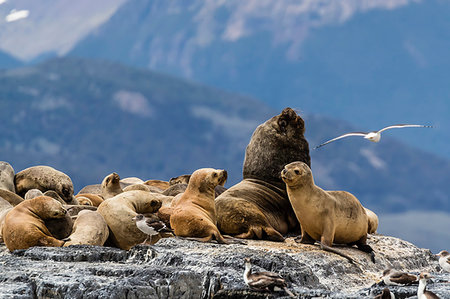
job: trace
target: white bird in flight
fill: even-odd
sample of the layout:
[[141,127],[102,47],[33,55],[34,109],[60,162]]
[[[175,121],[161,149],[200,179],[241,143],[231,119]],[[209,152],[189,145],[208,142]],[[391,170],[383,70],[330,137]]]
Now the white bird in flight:
[[395,128],[416,127],[431,128],[432,126],[425,125],[403,124],[396,124],[398,125],[394,125],[386,127],[378,131],[366,132],[355,132],[347,133],[332,139],[315,147],[314,149],[316,149],[334,141],[347,137],[354,136],[361,136],[370,141],[375,142],[379,142],[381,138],[381,132],[382,132],[386,130]]

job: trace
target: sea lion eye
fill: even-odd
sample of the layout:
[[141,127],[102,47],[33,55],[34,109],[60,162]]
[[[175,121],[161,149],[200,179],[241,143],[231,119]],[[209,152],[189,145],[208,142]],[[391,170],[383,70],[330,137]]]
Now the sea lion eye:
[[213,173],[213,177],[217,177],[217,173]]
[[296,169],[295,171],[294,169],[295,174],[298,175],[300,174],[300,171]]

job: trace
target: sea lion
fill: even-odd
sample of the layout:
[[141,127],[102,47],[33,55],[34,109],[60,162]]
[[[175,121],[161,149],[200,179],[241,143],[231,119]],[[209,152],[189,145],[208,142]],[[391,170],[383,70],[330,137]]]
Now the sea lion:
[[175,196],[185,191],[188,185],[185,183],[179,183],[171,186],[167,189],[162,192],[163,195],[171,196]]
[[163,190],[157,187],[144,184],[131,184],[133,185],[129,185],[122,190],[125,192],[135,190],[140,190],[150,192],[162,193]]
[[88,185],[82,188],[77,194],[77,195],[84,194],[88,193],[91,194],[101,195],[102,191],[102,189],[101,184],[94,184],[92,185]]
[[14,181],[15,172],[13,168],[8,162],[0,161],[0,189],[6,190],[11,192],[14,193],[16,192],[15,188]]
[[[138,184],[142,184],[145,182],[141,179],[136,177],[128,177],[120,180],[120,183],[126,186],[131,185]],[[122,188],[124,188],[123,186]]]
[[84,194],[78,194],[75,196],[79,202],[80,205],[82,205],[81,201],[81,198],[85,198],[89,199],[92,204],[92,206],[98,207],[104,200],[103,199],[100,195],[94,194],[86,193]]
[[9,202],[11,205],[15,206],[19,204],[24,201],[24,199],[18,195],[8,190],[0,189],[0,197]]
[[162,190],[163,191],[170,187],[170,186],[169,182],[164,181],[160,180],[148,180],[144,182],[145,185],[152,186],[156,187]]
[[24,199],[26,200],[34,198],[39,196],[43,196],[44,194],[41,190],[37,189],[32,189],[28,190],[25,194]]
[[292,162],[284,167],[281,173],[281,176],[287,187],[287,191],[290,201],[301,226],[301,238],[300,243],[310,244],[314,244],[315,241],[319,241],[322,249],[328,251],[336,253],[344,257],[353,263],[353,259],[337,250],[331,248],[333,243],[340,244],[356,245],[361,250],[370,254],[374,262],[374,255],[373,250],[370,246],[366,244],[368,229],[368,218],[365,210],[357,198],[348,192],[342,191],[326,191],[315,185],[311,170],[308,165],[303,162]]
[[118,174],[114,172],[104,178],[101,184],[101,196],[102,196],[104,200],[106,200],[115,196],[123,192],[123,190],[120,184],[120,178]]
[[365,208],[366,213],[368,218],[368,233],[371,234],[375,234],[377,230],[379,221],[378,218],[378,217],[374,212],[367,208]]
[[15,176],[15,185],[17,194],[23,197],[28,190],[33,189],[38,189],[43,192],[50,190],[56,191],[61,198],[67,203],[72,203],[74,190],[72,181],[68,175],[49,166],[34,166],[18,172]]
[[68,238],[69,240],[64,245],[64,247],[72,245],[92,245],[103,246],[108,238],[109,234],[109,230],[107,224],[102,215],[95,211],[83,210],[78,213],[78,216],[74,223],[73,227],[73,231]]
[[251,238],[266,239],[276,241],[284,241],[283,235],[290,231],[298,231],[299,225],[288,198],[285,185],[281,179],[280,172],[286,164],[295,161],[303,161],[309,165],[310,161],[308,141],[304,138],[305,127],[303,119],[290,108],[285,108],[280,114],[273,117],[256,128],[247,147],[243,168],[243,180],[230,188],[217,197],[216,204],[218,227],[221,232],[241,238]]
[[192,175],[185,193],[181,194],[176,204],[170,217],[170,225],[176,236],[193,238],[199,241],[208,242],[214,238],[218,243],[228,243],[219,231],[216,225],[216,214],[214,200],[214,187],[225,182],[227,178],[227,172],[224,170],[218,170],[210,168],[203,168],[195,171]]
[[40,196],[23,202],[12,209],[6,216],[3,228],[3,239],[9,251],[13,251],[19,249],[26,249],[33,246],[46,246],[61,247],[65,242],[53,237],[43,221],[56,218],[64,218],[66,215],[66,211],[61,203],[50,197],[44,196]]
[[77,198],[79,205],[94,206],[92,202],[88,197],[82,196],[78,196],[75,198]]
[[172,186],[178,184],[185,184],[187,185],[191,176],[190,174],[184,174],[186,175],[177,176],[179,177],[174,177],[169,180],[169,185]]
[[110,230],[110,235],[108,241],[116,247],[127,250],[136,245],[141,243],[146,239],[146,235],[139,230],[132,218],[138,214],[153,213],[158,211],[162,204],[161,195],[156,193],[152,193],[139,190],[130,191],[121,193],[101,203],[98,208],[98,212],[103,216]]

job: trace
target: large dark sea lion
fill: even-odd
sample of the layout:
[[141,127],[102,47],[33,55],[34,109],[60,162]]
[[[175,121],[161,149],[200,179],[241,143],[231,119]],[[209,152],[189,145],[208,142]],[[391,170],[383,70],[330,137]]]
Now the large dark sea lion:
[[305,126],[303,119],[290,108],[286,108],[278,115],[273,117],[257,127],[247,147],[243,168],[243,181],[233,186],[216,198],[216,206],[218,227],[223,233],[242,238],[250,238],[267,239],[277,241],[284,241],[283,235],[292,230],[299,229],[299,225],[286,193],[286,187],[280,176],[281,171],[286,164],[295,161],[302,161],[310,165],[309,146],[304,136]]

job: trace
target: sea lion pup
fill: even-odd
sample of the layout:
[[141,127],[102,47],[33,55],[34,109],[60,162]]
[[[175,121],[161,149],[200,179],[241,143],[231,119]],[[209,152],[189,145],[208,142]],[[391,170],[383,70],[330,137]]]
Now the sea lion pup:
[[[83,205],[83,201],[82,198],[86,198],[89,199],[92,205],[93,206],[97,207],[103,202],[103,198],[99,195],[95,194],[86,193],[84,194],[77,194],[75,197],[78,201],[80,205]],[[85,199],[84,201],[86,202]]]
[[285,108],[280,114],[273,117],[257,127],[252,136],[246,150],[243,168],[243,181],[233,186],[216,198],[216,206],[218,227],[221,232],[240,238],[251,238],[266,239],[274,241],[284,241],[283,235],[291,231],[298,232],[299,224],[289,201],[286,191],[286,187],[279,175],[285,164],[295,161],[302,161],[310,165],[309,146],[304,136],[305,128],[304,120],[290,108]]
[[109,230],[107,224],[102,215],[95,211],[83,210],[78,213],[78,216],[73,226],[73,230],[72,234],[68,237],[69,241],[64,244],[64,247],[72,245],[90,245],[103,246],[107,239],[109,235]]
[[104,200],[106,200],[115,196],[123,192],[123,190],[120,183],[120,178],[118,174],[114,172],[104,178],[101,184],[101,191],[102,189],[101,196],[102,196]]
[[209,242],[214,238],[218,243],[225,244],[229,243],[222,235],[219,231],[216,225],[216,213],[214,201],[214,187],[225,182],[227,178],[227,172],[224,170],[218,170],[210,168],[203,168],[195,171],[192,175],[187,188],[185,192],[181,195],[176,204],[173,208],[173,212],[170,217],[170,225],[173,230],[175,235],[181,237],[185,237],[204,242]]
[[50,190],[56,191],[61,198],[67,203],[72,203],[74,190],[72,181],[68,175],[49,166],[33,166],[19,172],[15,175],[15,185],[17,194],[23,197],[28,190],[33,189],[38,189],[43,192]]
[[131,219],[138,214],[154,213],[158,211],[162,204],[162,200],[160,198],[162,195],[139,190],[130,191],[121,193],[101,203],[97,210],[104,218],[110,230],[110,234],[108,239],[108,243],[112,243],[116,247],[127,250],[136,245],[141,243],[146,239],[147,235],[142,232],[137,228],[135,222]]
[[345,191],[325,191],[314,184],[313,175],[308,165],[303,162],[293,162],[285,166],[281,173],[281,176],[287,187],[287,191],[290,201],[301,226],[301,238],[300,243],[308,244],[312,244],[316,241],[320,242],[321,249],[339,254],[352,262],[354,260],[347,255],[335,249],[331,248],[333,242],[339,244],[357,245],[358,249],[370,254],[373,262],[375,262],[373,249],[366,244],[368,229],[368,218],[364,208],[355,196]]
[[56,218],[62,218],[66,216],[66,211],[61,203],[50,197],[45,196],[41,196],[22,202],[7,213],[3,229],[3,239],[9,251],[13,251],[19,249],[26,249],[33,246],[48,246],[59,247],[63,246],[64,242],[53,237],[43,221]]

